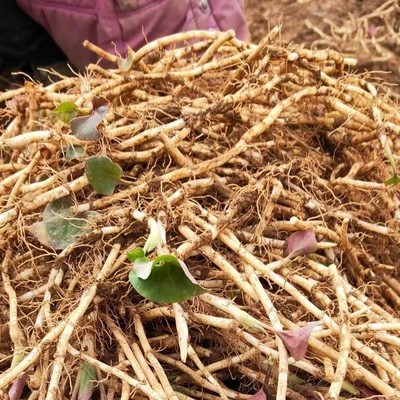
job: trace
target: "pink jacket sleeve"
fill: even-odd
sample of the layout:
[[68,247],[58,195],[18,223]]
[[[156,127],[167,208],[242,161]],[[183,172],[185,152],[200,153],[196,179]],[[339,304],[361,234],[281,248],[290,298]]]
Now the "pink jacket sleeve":
[[177,32],[198,29],[205,29],[226,30],[231,28],[236,31],[237,37],[244,40],[248,40],[248,32],[242,0],[17,0],[18,4],[24,11],[45,28],[74,65],[81,69],[92,62],[97,62],[97,56],[82,47],[83,40],[87,39],[111,53],[125,54],[128,45],[134,49],[138,49],[147,42]]

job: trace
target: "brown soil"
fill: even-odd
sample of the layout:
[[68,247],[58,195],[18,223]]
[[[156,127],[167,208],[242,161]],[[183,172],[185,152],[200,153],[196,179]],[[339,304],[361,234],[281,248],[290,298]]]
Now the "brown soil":
[[358,62],[356,69],[360,72],[365,70],[372,71],[380,71],[380,74],[374,74],[374,77],[394,85],[390,88],[398,98],[400,94],[399,84],[400,80],[400,4],[398,0],[334,0],[319,1],[307,0],[293,0],[271,1],[245,0],[252,41],[257,42],[275,25],[283,22],[282,33],[283,38],[289,42],[319,49],[330,47],[343,53],[347,56],[357,58]]

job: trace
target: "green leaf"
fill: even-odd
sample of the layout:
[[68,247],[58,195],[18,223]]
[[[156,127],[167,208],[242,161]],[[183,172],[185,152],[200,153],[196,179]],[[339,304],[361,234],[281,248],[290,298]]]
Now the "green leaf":
[[94,213],[80,213],[73,216],[71,208],[74,202],[69,198],[63,198],[48,204],[45,209],[43,215],[43,220],[34,224],[28,228],[29,232],[41,243],[46,246],[58,250],[63,250],[77,240],[81,235],[89,232],[89,228],[88,224],[90,219],[95,219]]
[[87,362],[86,362],[81,365],[78,373],[79,385],[78,397],[77,400],[90,400],[92,396],[94,390],[95,382],[97,379],[96,374],[96,370],[94,366]]
[[70,122],[71,130],[73,135],[75,135],[78,139],[86,141],[92,141],[96,140],[100,137],[100,133],[97,129],[98,126],[103,120],[108,111],[109,102],[102,97],[95,97],[92,101],[93,108],[91,114],[77,117],[73,118]]
[[81,213],[74,216],[72,214],[71,207],[73,204],[71,198],[60,199],[48,204],[45,209],[43,216],[43,222],[45,225],[49,246],[57,250],[64,249],[75,241],[81,235],[88,232],[87,227],[88,222],[85,218],[85,214]]
[[383,182],[387,185],[395,185],[400,183],[400,178],[395,172],[394,175],[390,178],[384,181],[386,182]]
[[142,248],[136,248],[133,250],[128,252],[127,255],[128,259],[132,262],[134,262],[138,259],[146,257],[145,256],[145,254]]
[[156,302],[167,303],[171,303],[183,301],[206,292],[200,285],[198,285],[188,271],[186,265],[183,269],[182,262],[172,255],[162,255],[155,258],[151,265],[151,271],[147,279],[143,279],[139,277],[135,268],[132,269],[129,275],[130,282],[136,291],[145,298]]
[[65,102],[63,103],[62,103],[55,109],[51,112],[58,118],[65,123],[70,123],[71,120],[76,116],[77,110],[77,106],[75,103],[69,102]]
[[384,147],[384,151],[385,155],[389,161],[394,175],[396,175],[397,168],[395,160],[392,152],[388,142],[386,140]]
[[91,185],[96,192],[103,195],[110,195],[114,193],[115,188],[120,182],[123,172],[121,168],[118,164],[113,163],[109,157],[103,156],[97,156],[89,158],[86,162],[86,175]]
[[78,159],[82,157],[86,154],[84,150],[81,146],[77,145],[76,146],[70,145],[68,145],[66,151],[66,153],[65,157],[67,161],[71,161],[75,159]]
[[397,174],[397,169],[396,162],[388,142],[386,140],[384,147],[384,151],[385,155],[389,161],[390,163],[393,174],[393,176],[383,182],[387,185],[395,185],[400,183],[400,178]]

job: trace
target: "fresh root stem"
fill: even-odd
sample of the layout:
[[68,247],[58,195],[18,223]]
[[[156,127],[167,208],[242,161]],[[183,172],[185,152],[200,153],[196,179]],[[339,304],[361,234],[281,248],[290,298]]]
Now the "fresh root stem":
[[340,280],[344,279],[339,276],[335,263],[329,266],[332,276],[332,282],[335,289],[339,307],[340,323],[340,353],[335,372],[332,378],[332,382],[329,389],[328,396],[332,399],[336,399],[339,397],[346,374],[349,354],[351,347],[351,336],[349,330],[349,323],[348,306],[346,292]]
[[89,363],[103,372],[107,374],[111,374],[126,382],[135,389],[138,389],[142,393],[152,400],[160,400],[164,399],[148,386],[131,377],[130,375],[124,372],[116,367],[112,367],[96,359],[78,351],[70,345],[67,346],[68,353],[77,358],[80,358],[81,360]]
[[184,311],[178,302],[173,304],[174,310],[179,346],[180,352],[180,358],[183,363],[186,363],[188,353],[189,343],[189,331]]

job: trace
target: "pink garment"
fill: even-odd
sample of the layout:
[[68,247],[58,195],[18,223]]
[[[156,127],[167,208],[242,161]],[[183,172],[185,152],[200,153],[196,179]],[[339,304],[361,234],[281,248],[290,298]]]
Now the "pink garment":
[[82,46],[83,41],[87,39],[111,53],[124,55],[128,45],[136,50],[148,42],[170,34],[196,29],[208,29],[221,30],[234,29],[238,38],[246,41],[249,35],[244,12],[243,0],[17,0],[20,7],[47,30],[54,40],[74,65],[81,69],[90,63],[98,62],[97,56]]

